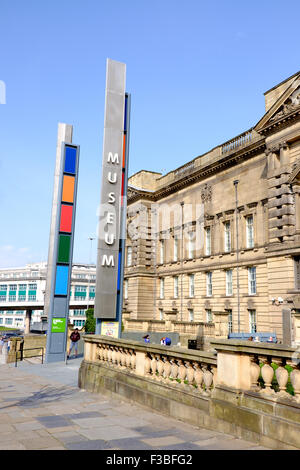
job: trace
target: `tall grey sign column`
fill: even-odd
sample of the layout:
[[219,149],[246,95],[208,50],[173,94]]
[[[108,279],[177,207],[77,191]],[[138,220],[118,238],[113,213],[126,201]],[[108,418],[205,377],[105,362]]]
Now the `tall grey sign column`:
[[101,199],[98,229],[97,266],[96,277],[96,285],[94,315],[97,320],[96,333],[100,333],[101,320],[116,320],[116,315],[118,298],[118,280],[120,273],[121,265],[119,261],[120,253],[120,236],[121,210],[124,193],[124,151],[124,130],[126,65],[107,58],[106,77],[106,90],[103,146]]

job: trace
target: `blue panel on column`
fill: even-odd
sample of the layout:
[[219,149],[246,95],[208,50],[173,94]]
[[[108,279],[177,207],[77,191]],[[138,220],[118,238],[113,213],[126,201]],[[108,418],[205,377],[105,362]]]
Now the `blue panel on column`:
[[57,266],[56,271],[55,296],[56,295],[67,295],[68,285],[68,279],[69,267],[67,266]]
[[76,148],[66,146],[65,155],[65,165],[64,172],[68,173],[75,174],[76,168]]
[[119,252],[118,261],[118,274],[117,287],[117,291],[121,290],[120,289],[121,270],[122,254],[123,253]]

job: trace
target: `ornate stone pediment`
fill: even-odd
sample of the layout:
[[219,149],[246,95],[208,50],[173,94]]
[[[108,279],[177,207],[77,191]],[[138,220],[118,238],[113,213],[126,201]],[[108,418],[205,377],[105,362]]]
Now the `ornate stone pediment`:
[[279,109],[270,119],[270,122],[279,120],[280,119],[300,108],[300,87],[298,87]]
[[263,133],[269,128],[273,127],[279,123],[283,119],[287,118],[287,117],[291,118],[295,112],[300,112],[300,75],[297,75],[291,84],[281,95],[277,100],[265,114],[262,118],[257,124],[254,129],[259,133]]

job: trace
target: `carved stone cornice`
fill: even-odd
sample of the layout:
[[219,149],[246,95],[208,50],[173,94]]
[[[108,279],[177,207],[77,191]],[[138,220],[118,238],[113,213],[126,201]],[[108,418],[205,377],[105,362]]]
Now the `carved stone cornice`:
[[[234,167],[236,165],[257,155],[265,150],[265,141],[263,136],[262,139],[250,145],[245,148],[239,149],[236,152],[229,155],[225,155],[217,161],[212,163],[204,168],[197,169],[187,175],[183,175],[182,178],[175,180],[168,185],[153,192],[141,191],[143,190],[136,191],[129,197],[128,195],[128,203],[133,203],[140,199],[146,199],[155,202],[177,192],[183,188],[194,184],[222,171],[226,168]],[[208,197],[209,191],[207,188],[206,198]]]

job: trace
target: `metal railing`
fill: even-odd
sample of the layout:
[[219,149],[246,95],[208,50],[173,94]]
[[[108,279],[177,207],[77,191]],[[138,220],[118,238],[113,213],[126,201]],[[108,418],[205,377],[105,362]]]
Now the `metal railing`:
[[24,356],[24,352],[35,350],[41,350],[41,354],[31,355],[27,358],[41,357],[41,362],[43,365],[44,357],[44,351],[42,347],[38,347],[40,348],[34,348],[22,349],[18,351],[15,352],[15,367],[17,367],[18,357],[18,353],[20,353],[20,355],[19,360],[21,361],[25,358]]

